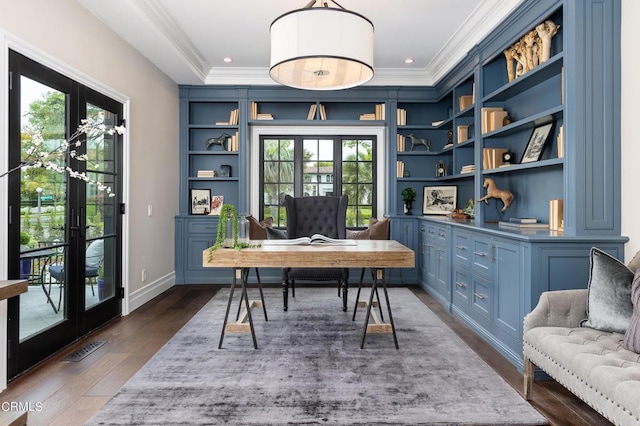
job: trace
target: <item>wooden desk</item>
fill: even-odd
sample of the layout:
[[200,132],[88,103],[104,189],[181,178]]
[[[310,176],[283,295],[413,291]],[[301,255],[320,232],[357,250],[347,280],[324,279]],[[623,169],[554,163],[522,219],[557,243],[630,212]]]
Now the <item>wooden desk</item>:
[[[287,267],[340,268],[372,268],[374,277],[366,314],[361,346],[363,349],[367,331],[384,332],[392,332],[396,349],[398,346],[384,274],[384,268],[412,268],[415,264],[415,254],[412,250],[393,240],[355,240],[357,245],[263,245],[259,247],[239,250],[229,249],[218,249],[212,252],[208,249],[203,250],[203,267],[230,267],[234,269],[233,279],[219,345],[221,349],[225,331],[251,331],[254,346],[257,350],[257,345],[251,315],[250,305],[246,291],[246,284],[249,268],[270,267],[282,268]],[[387,304],[389,323],[388,327],[373,327],[369,323],[374,294],[379,281],[381,280]],[[237,279],[241,279],[243,299],[249,324],[227,324],[230,308]],[[251,241],[257,245],[262,241]]]

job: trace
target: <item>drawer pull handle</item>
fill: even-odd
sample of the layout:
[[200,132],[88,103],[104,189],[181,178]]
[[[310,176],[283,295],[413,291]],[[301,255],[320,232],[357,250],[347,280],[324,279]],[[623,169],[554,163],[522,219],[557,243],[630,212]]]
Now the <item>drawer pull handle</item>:
[[456,286],[463,288],[467,288],[467,284],[463,282],[455,282]]
[[466,251],[467,249],[467,247],[462,245],[458,245],[455,247],[459,250],[463,250]]
[[433,230],[429,230],[429,234],[432,235],[436,234],[435,233]]
[[481,257],[486,257],[487,255],[487,253],[481,252],[474,252],[475,255]]
[[439,233],[440,237],[444,238],[445,236],[446,238],[446,233],[442,231]]
[[486,299],[486,296],[478,293],[476,292],[474,292],[474,296],[479,299],[483,300]]

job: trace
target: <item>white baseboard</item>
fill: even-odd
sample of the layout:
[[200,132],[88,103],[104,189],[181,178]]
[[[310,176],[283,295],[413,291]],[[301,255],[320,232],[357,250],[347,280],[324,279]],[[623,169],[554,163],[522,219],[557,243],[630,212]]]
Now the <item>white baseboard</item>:
[[141,306],[169,289],[175,285],[175,272],[172,272],[164,276],[131,293],[129,296],[128,307],[128,312],[124,313],[125,315],[133,311]]

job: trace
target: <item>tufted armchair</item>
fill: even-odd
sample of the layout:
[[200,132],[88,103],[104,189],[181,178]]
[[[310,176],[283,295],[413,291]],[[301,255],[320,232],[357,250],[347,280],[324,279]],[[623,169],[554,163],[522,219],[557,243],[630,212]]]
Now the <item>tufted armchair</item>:
[[[284,199],[287,221],[287,238],[291,239],[316,234],[321,234],[333,238],[346,238],[346,212],[348,199],[346,195],[338,197],[330,196],[292,197],[288,195]],[[338,291],[343,293],[343,311],[347,310],[348,275],[350,271],[346,268],[283,268],[283,285],[284,311],[288,310],[288,294],[289,282],[291,282],[293,297],[295,297],[295,280],[329,281],[337,280],[339,286]]]

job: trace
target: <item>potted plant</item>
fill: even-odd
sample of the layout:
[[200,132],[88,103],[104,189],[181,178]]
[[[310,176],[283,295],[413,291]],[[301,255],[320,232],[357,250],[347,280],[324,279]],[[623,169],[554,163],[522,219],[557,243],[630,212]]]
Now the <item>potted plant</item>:
[[104,299],[104,294],[105,290],[104,285],[104,263],[101,263],[97,271],[97,278],[98,296],[100,302]]
[[[31,259],[26,258],[21,260],[20,265],[20,275],[22,279],[28,279],[31,271]],[[20,231],[20,248],[21,252],[29,249],[29,245],[31,241],[31,237],[30,234],[24,231]]]
[[411,215],[412,203],[415,199],[417,194],[415,190],[411,187],[407,187],[402,191],[401,195],[404,202],[404,211],[405,215]]

